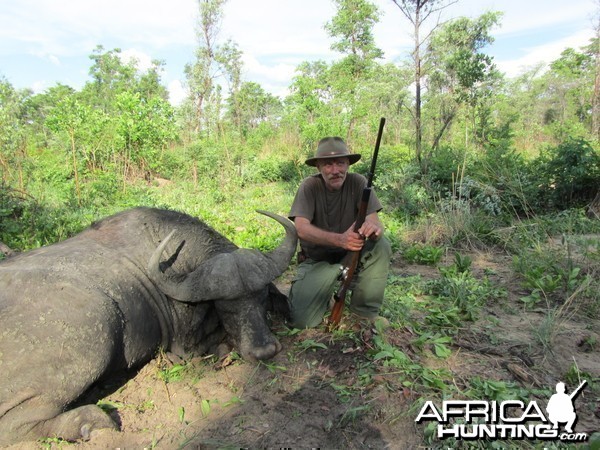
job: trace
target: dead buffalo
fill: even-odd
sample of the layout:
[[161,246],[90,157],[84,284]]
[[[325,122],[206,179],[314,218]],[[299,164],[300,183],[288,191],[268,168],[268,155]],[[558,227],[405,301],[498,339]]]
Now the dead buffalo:
[[87,438],[94,429],[116,427],[111,418],[96,405],[72,406],[94,383],[124,369],[139,367],[155,356],[159,347],[177,354],[204,353],[226,337],[245,359],[258,360],[273,357],[282,348],[266,323],[266,307],[274,278],[285,271],[296,248],[297,235],[293,224],[285,218],[264,212],[285,227],[286,237],[279,247],[268,253],[239,248],[199,220],[178,212],[148,208],[134,208],[104,219],[70,239],[9,258],[0,263],[0,445],[26,440],[56,436],[69,440]]

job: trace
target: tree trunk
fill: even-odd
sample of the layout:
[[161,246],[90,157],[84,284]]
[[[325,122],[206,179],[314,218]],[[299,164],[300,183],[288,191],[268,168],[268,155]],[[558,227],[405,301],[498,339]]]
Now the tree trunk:
[[434,140],[431,148],[437,150],[439,146],[439,143],[445,131],[448,127],[452,121],[456,113],[456,111],[452,111],[451,113],[446,115],[444,119],[443,123],[439,131]]
[[414,37],[415,41],[414,59],[415,63],[415,141],[415,154],[417,162],[421,166],[422,172],[426,172],[422,164],[422,124],[421,120],[422,116],[421,109],[421,83],[422,73],[419,36],[420,18],[420,10],[417,8],[415,15]]
[[76,154],[76,150],[74,134],[74,130],[70,130],[69,133],[71,143],[72,159],[74,174],[75,187],[78,204],[81,205],[81,196],[79,180],[78,167]]
[[588,207],[587,216],[593,219],[600,219],[600,191],[599,189],[594,199],[590,204]]
[[595,72],[594,89],[592,101],[592,134],[596,139],[600,139],[600,25],[596,33],[597,43],[595,55]]

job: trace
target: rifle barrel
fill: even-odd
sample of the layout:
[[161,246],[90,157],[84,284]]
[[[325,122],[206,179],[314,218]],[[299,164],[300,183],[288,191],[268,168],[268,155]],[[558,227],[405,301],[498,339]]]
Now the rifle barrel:
[[383,117],[381,117],[374,151],[369,174],[368,175],[368,180],[367,187],[371,187],[373,181],[379,149],[385,124],[386,119]]

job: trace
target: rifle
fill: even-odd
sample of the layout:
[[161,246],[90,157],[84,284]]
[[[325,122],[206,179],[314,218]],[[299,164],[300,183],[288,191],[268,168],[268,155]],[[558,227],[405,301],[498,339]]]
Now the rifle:
[[[356,272],[361,256],[361,251],[352,251],[347,254],[344,260],[345,264],[341,266],[341,272],[340,276],[341,284],[334,296],[334,303],[329,320],[330,328],[335,328],[340,322],[347,292]],[[368,173],[367,184],[363,190],[357,218],[354,227],[354,232],[357,233],[362,226],[365,220],[370,197],[378,153],[385,123],[385,118],[381,117],[380,123],[371,165],[370,172]]]

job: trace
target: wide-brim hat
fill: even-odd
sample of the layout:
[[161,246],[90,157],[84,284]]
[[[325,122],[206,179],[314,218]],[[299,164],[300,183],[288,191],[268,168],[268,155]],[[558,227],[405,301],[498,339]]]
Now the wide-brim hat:
[[360,160],[361,156],[360,154],[350,153],[343,139],[339,137],[326,137],[319,141],[315,156],[310,158],[305,161],[305,164],[315,167],[318,160],[326,159],[348,157],[350,166]]

